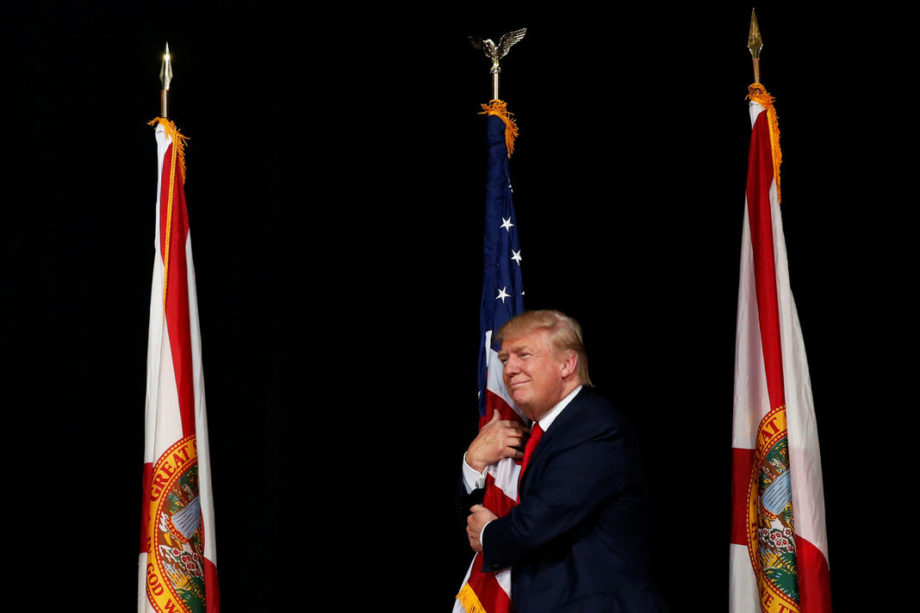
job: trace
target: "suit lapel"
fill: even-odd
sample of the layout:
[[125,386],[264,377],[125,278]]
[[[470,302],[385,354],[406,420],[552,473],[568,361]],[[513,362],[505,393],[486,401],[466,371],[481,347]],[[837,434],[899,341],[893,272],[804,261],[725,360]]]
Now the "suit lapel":
[[541,464],[541,458],[547,457],[547,450],[551,450],[557,441],[563,441],[566,437],[566,431],[570,429],[570,424],[577,424],[577,415],[585,402],[590,392],[585,385],[556,418],[551,425],[544,433],[538,444],[534,449],[530,458],[527,469],[524,473],[519,486],[519,491],[523,491],[529,477],[535,473],[534,467]]

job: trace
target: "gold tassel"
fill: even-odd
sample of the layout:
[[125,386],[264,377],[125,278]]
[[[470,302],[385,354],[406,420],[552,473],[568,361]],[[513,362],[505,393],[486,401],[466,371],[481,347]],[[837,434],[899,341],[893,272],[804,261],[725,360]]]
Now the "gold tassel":
[[175,123],[168,119],[162,117],[158,117],[148,123],[149,126],[162,125],[175,146],[178,153],[179,166],[181,171],[183,183],[184,184],[186,176],[185,157],[185,146],[188,139],[185,135],[181,134]]
[[780,168],[782,160],[782,155],[779,142],[780,134],[777,114],[774,105],[774,97],[768,93],[761,83],[754,83],[749,86],[749,92],[747,98],[763,106],[767,114],[771,143],[774,171],[777,187],[777,198],[781,203],[780,178]]
[[187,137],[181,134],[173,122],[163,117],[159,117],[147,123],[151,126],[155,124],[163,126],[167,134],[171,139],[178,155],[171,156],[169,190],[167,196],[167,214],[164,245],[164,251],[162,255],[164,264],[163,295],[164,309],[166,304],[170,255],[170,244],[174,195],[175,175],[174,175],[177,162],[181,172],[183,186],[185,181],[185,170],[184,147]]
[[456,597],[460,602],[467,613],[487,613],[487,612],[479,600],[475,592],[468,583],[465,583]]
[[513,153],[515,140],[518,135],[518,128],[512,114],[507,109],[507,105],[504,101],[497,99],[492,99],[488,105],[482,104],[481,106],[483,110],[480,114],[494,115],[499,117],[505,124],[505,140],[509,159]]

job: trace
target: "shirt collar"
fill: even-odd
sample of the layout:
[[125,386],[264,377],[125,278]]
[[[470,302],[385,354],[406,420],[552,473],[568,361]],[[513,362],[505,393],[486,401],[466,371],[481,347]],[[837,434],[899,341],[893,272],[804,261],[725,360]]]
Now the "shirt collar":
[[551,409],[546,415],[538,421],[541,429],[546,432],[550,426],[563,410],[574,398],[582,388],[584,386],[580,385],[571,392]]

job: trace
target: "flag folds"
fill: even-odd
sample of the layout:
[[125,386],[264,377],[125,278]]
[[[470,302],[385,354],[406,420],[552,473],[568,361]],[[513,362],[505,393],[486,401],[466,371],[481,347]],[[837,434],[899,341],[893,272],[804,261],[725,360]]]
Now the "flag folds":
[[[523,311],[523,298],[520,249],[509,174],[508,161],[517,132],[516,126],[503,101],[493,100],[490,105],[483,105],[488,124],[488,163],[484,239],[484,266],[480,318],[481,338],[479,364],[479,411],[480,427],[490,420],[494,412],[498,411],[502,419],[520,420],[502,380],[502,367],[497,355],[500,346],[493,346],[492,336],[507,320]],[[455,602],[454,611],[469,613],[507,613],[510,609],[510,569],[494,572],[483,572],[482,554],[476,554]],[[516,502],[520,462],[507,458],[488,468],[483,505],[499,516],[506,515]]]
[[184,188],[184,138],[172,122],[162,118],[155,120],[158,151],[158,181],[155,249],[149,323],[142,519],[140,544],[138,613],[164,613],[219,612],[214,523],[197,298]]
[[831,611],[822,476],[816,423],[803,338],[791,290],[779,202],[779,132],[772,97],[758,84],[753,84],[749,94],[752,125],[742,242],[737,326],[734,405],[730,607],[733,612],[800,613],[825,613]]

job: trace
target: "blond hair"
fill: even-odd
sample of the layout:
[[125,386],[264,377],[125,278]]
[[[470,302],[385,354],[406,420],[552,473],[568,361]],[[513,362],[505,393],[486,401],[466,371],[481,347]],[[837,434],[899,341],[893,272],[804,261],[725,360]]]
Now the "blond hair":
[[500,341],[506,338],[517,338],[538,330],[544,330],[549,333],[551,346],[554,352],[565,351],[574,351],[577,355],[577,374],[582,384],[592,387],[588,371],[588,363],[580,324],[573,318],[555,310],[534,310],[524,312],[508,320],[497,332],[496,338]]

